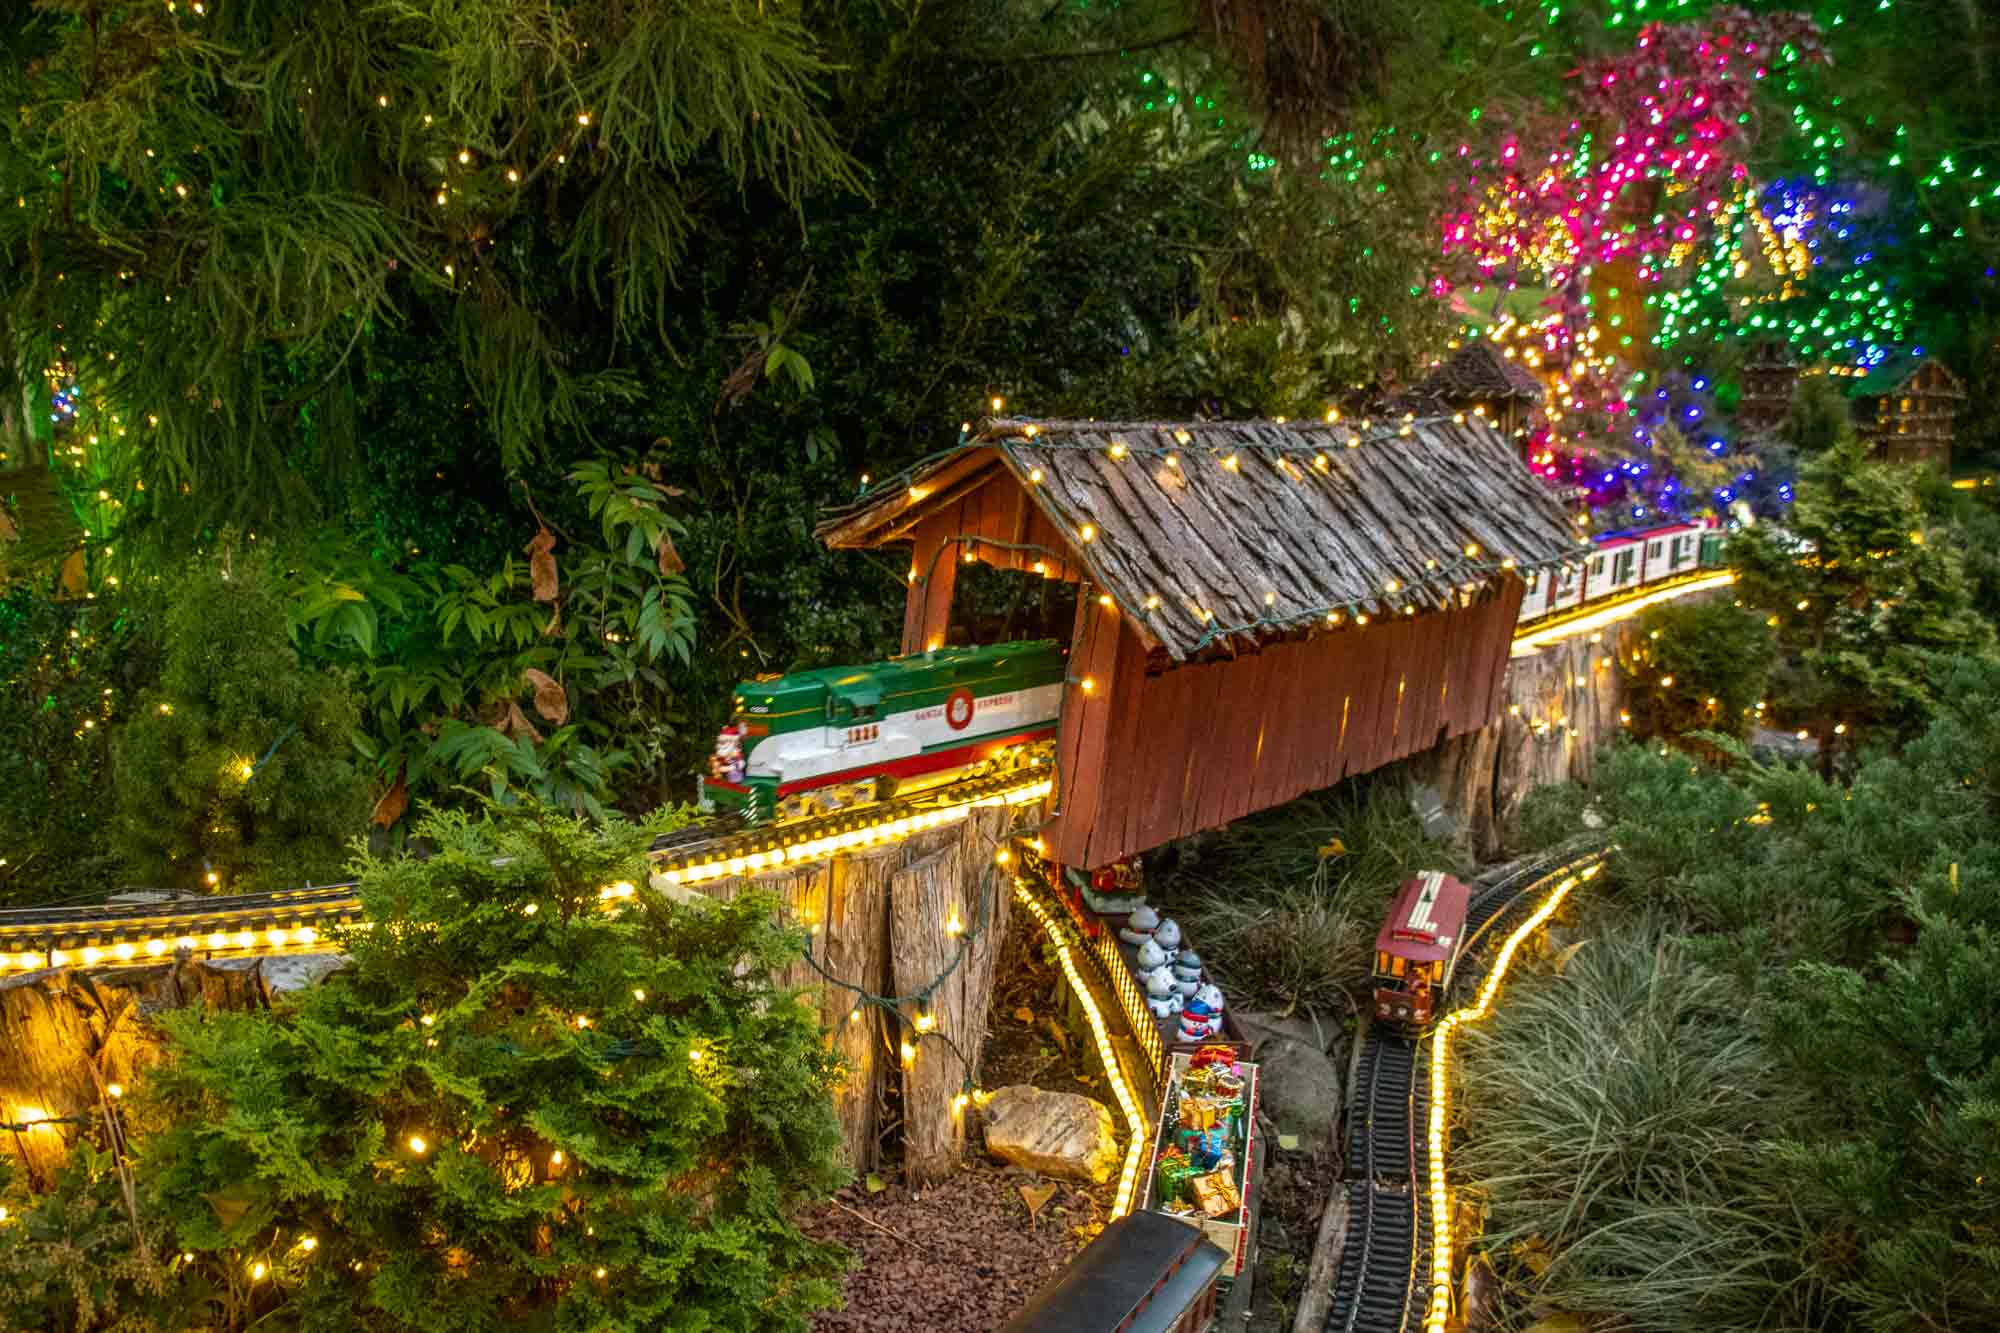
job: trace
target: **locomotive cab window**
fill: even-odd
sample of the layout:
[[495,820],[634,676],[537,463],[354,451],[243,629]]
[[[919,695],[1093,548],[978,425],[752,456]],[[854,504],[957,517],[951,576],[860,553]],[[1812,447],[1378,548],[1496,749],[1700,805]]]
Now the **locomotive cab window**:
[[1636,551],[1628,549],[1617,553],[1614,560],[1612,577],[1614,583],[1621,583],[1631,576],[1636,566],[1637,555]]

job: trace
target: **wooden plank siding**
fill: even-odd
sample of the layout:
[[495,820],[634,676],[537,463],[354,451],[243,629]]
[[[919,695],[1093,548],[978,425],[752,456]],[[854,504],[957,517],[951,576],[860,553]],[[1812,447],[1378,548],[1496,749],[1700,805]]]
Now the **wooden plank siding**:
[[1460,607],[1270,644],[1232,658],[1147,674],[1145,646],[1129,625],[1086,618],[1073,659],[1073,675],[1093,674],[1098,684],[1088,697],[1073,685],[1063,719],[1059,766],[1060,816],[1043,830],[1054,859],[1093,868],[1287,801],[1472,731],[1490,721],[1520,601],[1520,581],[1509,580],[1500,593]]
[[817,531],[834,548],[913,544],[903,643],[910,654],[946,639],[958,566],[968,560],[1080,583],[1057,745],[1056,799],[1042,832],[1056,861],[1091,869],[1323,788],[1485,726],[1494,712],[1527,573],[1572,563],[1584,554],[1568,517],[1487,421],[1437,418],[1361,431],[1334,422],[1136,423],[985,421],[974,441],[828,516]]

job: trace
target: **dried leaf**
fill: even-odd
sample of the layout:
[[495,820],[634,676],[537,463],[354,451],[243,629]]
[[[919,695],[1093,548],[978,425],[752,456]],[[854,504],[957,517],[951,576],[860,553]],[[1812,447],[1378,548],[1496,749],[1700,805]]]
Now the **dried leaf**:
[[1024,1185],[1017,1187],[1028,1209],[1031,1220],[1037,1217],[1040,1211],[1056,1193],[1056,1187],[1052,1184],[1045,1184],[1038,1187],[1031,1187]]
[[1020,1006],[1013,1012],[1013,1016],[1017,1021],[1028,1024],[1033,1024],[1035,1017],[1033,1011],[1025,1006]]
[[1561,975],[1567,964],[1588,941],[1584,940],[1578,940],[1561,950],[1554,960],[1553,968],[1557,975]]
[[865,1176],[865,1187],[870,1194],[880,1193],[887,1188],[885,1181],[878,1174],[870,1173]]
[[680,572],[685,568],[684,564],[675,547],[670,536],[664,529],[660,532],[656,549],[660,574],[669,576]]
[[1277,1137],[1278,1146],[1283,1150],[1290,1151],[1296,1150],[1300,1144],[1297,1135],[1280,1133]]
[[525,716],[517,703],[509,700],[500,720],[495,727],[511,739],[517,739],[524,735],[537,744],[543,739],[540,733]]
[[530,558],[531,581],[535,600],[543,602],[553,602],[557,599],[559,588],[557,565],[552,553],[556,539],[546,527],[541,527],[525,549]]
[[534,691],[534,708],[546,720],[556,726],[562,725],[569,715],[569,706],[566,693],[562,685],[540,670],[531,668],[524,672],[525,679]]
[[409,802],[406,778],[406,767],[398,770],[395,780],[374,806],[371,818],[374,824],[386,828],[395,824],[407,810]]
[[1342,840],[1336,837],[1326,844],[1318,847],[1318,855],[1320,859],[1331,859],[1345,854],[1348,850]]
[[0,540],[12,541],[18,539],[18,530],[12,519],[4,510],[0,510]]

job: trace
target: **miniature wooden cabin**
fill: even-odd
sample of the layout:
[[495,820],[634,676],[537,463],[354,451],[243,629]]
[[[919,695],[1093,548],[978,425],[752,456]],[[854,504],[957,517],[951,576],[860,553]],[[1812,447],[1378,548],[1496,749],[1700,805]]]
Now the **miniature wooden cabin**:
[[1375,410],[1394,419],[1411,412],[1419,416],[1482,415],[1498,427],[1503,436],[1524,449],[1535,412],[1547,397],[1543,385],[1529,369],[1488,339],[1478,338],[1461,347],[1411,389],[1383,398]]
[[1885,461],[1920,463],[1948,470],[1957,414],[1967,395],[1957,378],[1936,359],[1912,354],[1893,357],[1863,375],[1846,377],[1845,391],[1852,405],[1857,433],[1873,444],[1875,455]]
[[920,652],[945,641],[957,569],[971,560],[1081,583],[1060,725],[1054,815],[1042,832],[1056,861],[1090,869],[1333,784],[1487,724],[1510,649],[1524,573],[1572,559],[1583,540],[1493,424],[1463,415],[1359,430],[1341,423],[1131,423],[989,420],[962,447],[876,490],[822,522],[819,535],[835,548],[911,543],[903,651]]

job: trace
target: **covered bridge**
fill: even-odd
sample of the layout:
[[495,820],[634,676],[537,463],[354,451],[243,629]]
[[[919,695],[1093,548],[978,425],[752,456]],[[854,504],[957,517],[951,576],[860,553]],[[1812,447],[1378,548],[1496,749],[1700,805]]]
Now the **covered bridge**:
[[1335,783],[1487,724],[1508,655],[1525,573],[1575,557],[1582,539],[1497,429],[1476,415],[1356,427],[1337,422],[1133,423],[989,419],[957,449],[877,488],[822,521],[818,534],[835,549],[911,544],[903,651],[917,653],[944,642],[958,566],[973,561],[1081,583],[1058,745],[1056,815],[1043,832],[1057,861],[1090,869]]

